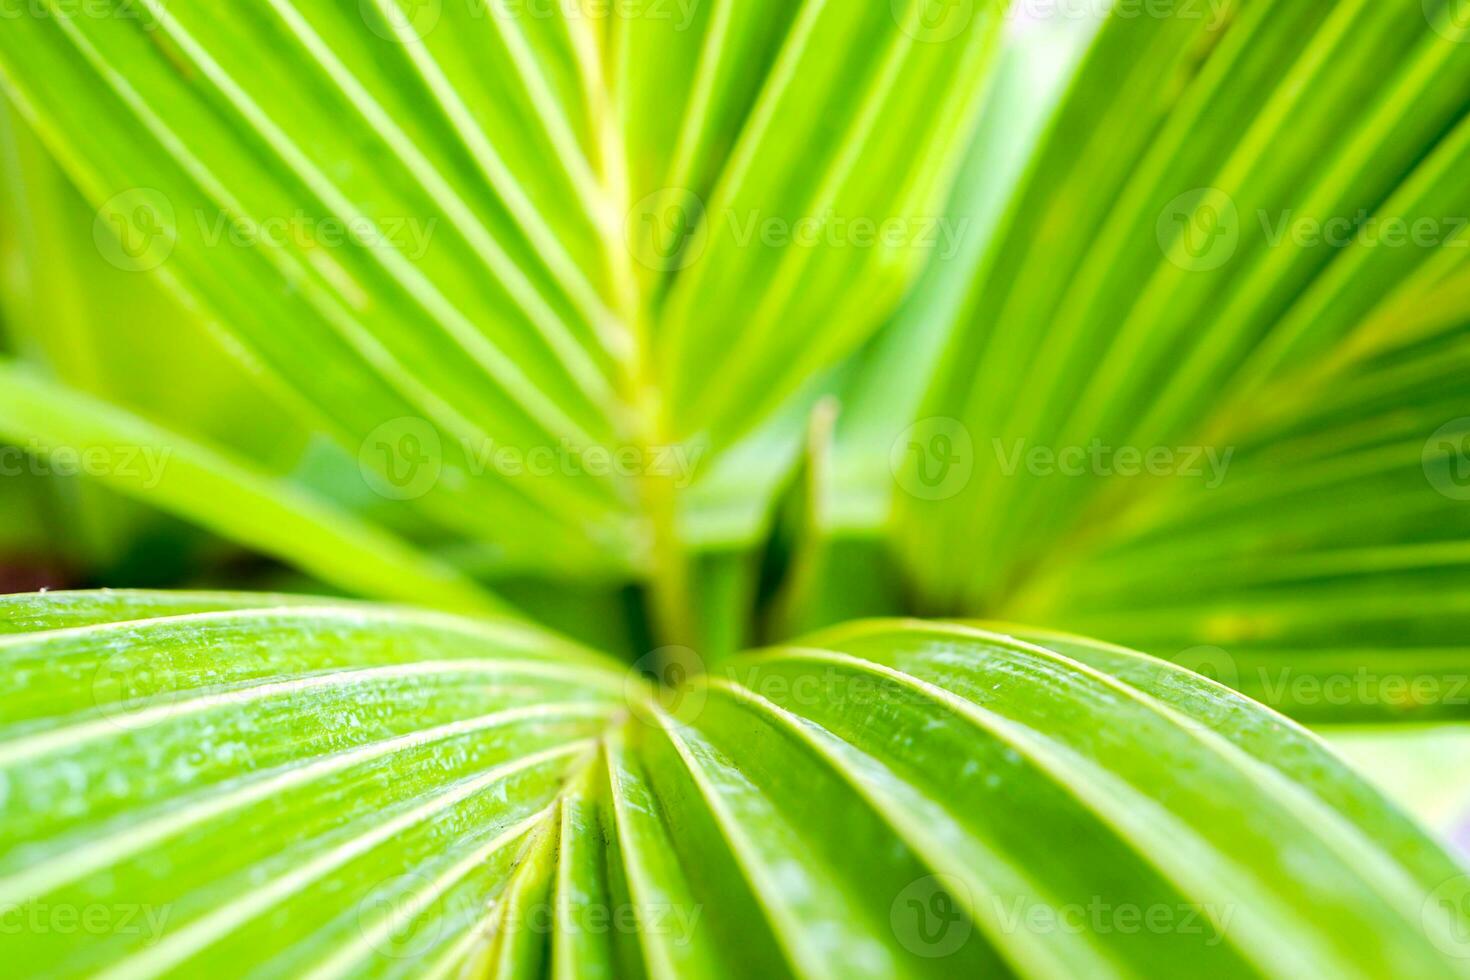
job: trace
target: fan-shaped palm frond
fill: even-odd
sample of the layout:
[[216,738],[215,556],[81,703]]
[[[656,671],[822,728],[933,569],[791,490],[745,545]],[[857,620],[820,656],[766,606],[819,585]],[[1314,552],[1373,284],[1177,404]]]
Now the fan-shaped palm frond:
[[18,684],[7,697],[0,763],[16,811],[5,822],[0,900],[21,919],[49,922],[54,909],[105,909],[108,921],[82,938],[60,929],[23,929],[8,961],[24,971],[134,976],[252,971],[307,976],[500,974],[893,976],[910,974],[1159,975],[1186,967],[1218,975],[1462,976],[1464,877],[1449,859],[1303,731],[1217,685],[1137,653],[1056,636],[1029,642],[974,628],[901,622],[856,624],[737,659],[674,695],[660,694],[638,674],[529,627],[300,599],[240,595],[80,593],[5,600],[0,662]]
[[[0,436],[60,473],[79,472],[339,590],[416,608],[262,593],[85,591],[0,597],[0,943],[24,972],[73,975],[954,975],[1460,976],[1466,973],[1470,877],[1439,844],[1274,706],[1312,720],[1462,715],[1468,667],[1466,383],[1470,23],[1454,0],[1232,0],[1172,5],[1100,4],[1044,25],[996,2],[347,0],[198,3],[39,0],[0,25],[2,314],[12,356],[0,363]],[[130,541],[145,512],[89,495],[64,511],[124,542],[74,546],[93,569]],[[913,612],[985,618],[986,625],[866,617]],[[1326,686],[1362,672],[1371,688],[1328,698]],[[653,651],[632,665],[591,649]],[[1165,660],[1058,631],[1107,636]]]

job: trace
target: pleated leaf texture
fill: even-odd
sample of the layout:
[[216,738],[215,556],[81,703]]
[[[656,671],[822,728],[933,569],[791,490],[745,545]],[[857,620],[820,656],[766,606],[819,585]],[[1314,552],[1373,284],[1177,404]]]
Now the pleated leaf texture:
[[624,666],[531,626],[297,597],[99,592],[0,599],[0,663],[9,679],[0,746],[6,813],[0,859],[6,967],[17,975],[140,976],[1116,976],[1466,976],[1466,876],[1442,850],[1301,728],[1219,685],[1139,653],[1054,634],[1019,636],[969,625],[869,620],[744,655],[671,693]]
[[[278,465],[237,430],[200,434],[196,414],[130,397],[121,408],[4,367],[3,434],[36,447],[168,446],[174,460],[146,498],[356,593],[470,610],[497,603],[424,547],[446,537],[483,546],[482,572],[647,581],[673,553],[758,547],[812,386],[836,386],[843,403],[833,535],[889,539],[925,610],[1052,622],[1173,655],[1203,642],[1227,646],[1242,668],[1287,657],[1408,655],[1429,673],[1463,651],[1465,340],[1466,87],[1470,58],[1458,5],[1437,0],[1225,2],[1159,16],[1104,17],[1055,103],[1022,111],[994,83],[1002,17],[997,5],[872,4],[724,2],[652,5],[639,16],[575,16],[576,5],[425,3],[170,5],[26,5],[0,39],[0,78],[21,116],[92,205],[109,259],[158,281],[173,306],[160,319],[196,319],[314,436],[335,443],[395,508],[380,514]],[[587,448],[687,463],[686,481],[585,473]],[[976,187],[999,202],[941,262],[922,244]],[[1111,451],[1168,451],[1166,479],[1118,480]],[[936,493],[918,480],[962,434],[968,480]],[[896,247],[855,247],[845,235],[854,217],[898,221]],[[577,475],[493,464],[500,449],[555,452]],[[1025,462],[1037,447],[1075,465],[1094,444],[1111,452],[1076,475]],[[125,492],[146,492],[122,465],[104,476]],[[1441,626],[1412,622],[1427,594]]]
[[[0,142],[7,184],[3,306],[14,355],[0,362],[0,436],[38,455],[81,454],[109,485],[350,594],[405,606],[265,594],[74,592],[0,598],[0,959],[20,976],[1105,976],[1454,977],[1470,974],[1470,876],[1438,843],[1295,723],[1234,688],[1304,716],[1464,714],[1454,701],[1297,703],[1254,683],[1278,670],[1335,675],[1364,666],[1440,685],[1469,664],[1470,247],[1470,23],[1459,0],[1235,0],[1168,6],[1095,4],[1046,93],[1029,92],[1022,15],[987,0],[655,0],[612,4],[502,0],[0,0]],[[657,649],[631,665],[529,620],[508,597],[524,576],[571,607],[583,586],[644,593]],[[151,296],[152,322],[124,326],[89,283],[82,248]],[[237,384],[243,418],[175,392],[196,372]],[[767,608],[751,596],[780,523],[787,567]],[[93,234],[69,237],[46,190],[85,201]],[[1123,477],[1117,450],[1169,452],[1167,472]],[[995,622],[1001,618],[1105,637],[1145,652]],[[87,356],[147,335],[144,357]],[[895,606],[951,620],[865,619]]]
[[[787,619],[799,624],[875,610],[835,601],[849,544],[897,555],[900,607],[929,614],[1001,617],[1094,634],[1201,667],[1299,716],[1465,714],[1443,700],[1323,706],[1259,680],[1284,664],[1314,677],[1369,663],[1449,689],[1466,658],[1469,252],[1470,46],[1459,4],[1437,0],[1225,0],[1140,15],[1091,4],[1046,96],[997,3],[734,1],[613,5],[463,0],[202,4],[44,1],[16,8],[0,35],[0,84],[17,111],[0,133],[17,182],[15,260],[32,282],[5,306],[25,359],[0,363],[0,436],[35,450],[102,453],[101,480],[353,594],[468,612],[505,610],[497,586],[520,577],[652,588],[675,640],[694,642],[686,610],[707,599],[691,566],[710,555],[757,561],[819,395],[841,400],[813,520],[814,572]],[[146,328],[124,330],[104,300],[91,318],[66,315],[93,276],[74,253],[94,251],[159,293]],[[213,372],[271,405],[270,433],[222,421],[168,396],[183,375]],[[46,183],[72,183],[96,213],[95,233],[67,239]],[[898,228],[897,237],[855,245],[854,218]],[[129,465],[119,446],[168,454],[156,475]],[[163,354],[186,343],[215,361],[180,368]],[[150,354],[114,367],[108,344]]]
[[[1462,676],[1465,661],[1470,405],[1465,284],[1470,256],[1470,26],[1460,5],[1412,0],[1333,3],[1280,1],[1227,4],[1220,17],[1116,19],[1098,35],[1020,177],[998,228],[970,273],[922,415],[951,420],[925,436],[963,434],[974,442],[972,478],[927,496],[899,494],[891,540],[931,608],[1042,622],[1193,662],[1263,698],[1282,666],[1325,677],[1364,667],[1376,674]],[[1406,695],[1338,709],[1339,715],[1464,714],[1464,709]],[[1282,710],[1325,717],[1334,709],[1283,692],[1271,696]]]
[[[0,77],[18,112],[93,206],[111,263],[156,276],[179,316],[201,320],[310,431],[332,439],[373,474],[368,482],[407,513],[388,521],[494,546],[494,567],[572,575],[645,574],[654,558],[649,526],[682,522],[689,541],[750,540],[760,514],[668,501],[659,454],[686,443],[703,479],[721,455],[874,334],[926,259],[927,232],[954,182],[1000,37],[1000,3],[979,4],[937,35],[926,2],[844,3],[737,0],[595,4],[470,0],[201,3],[111,2],[81,11],[48,0],[16,10],[0,40]],[[208,507],[192,476],[168,474],[154,498],[357,591],[366,585],[358,562],[325,558],[236,514],[267,494],[319,525],[335,517],[304,505],[300,487],[246,486],[234,467],[238,434],[196,448],[193,418],[171,411],[150,435],[231,485],[236,507]],[[105,444],[125,419],[61,393],[25,389],[12,397],[5,425],[21,441]],[[417,581],[367,583],[374,594],[427,601],[443,578],[431,572]],[[652,458],[613,466],[583,457],[641,448]],[[886,222],[893,232],[852,239],[854,219]],[[506,447],[530,460],[517,467],[496,465],[493,451]],[[420,484],[401,477],[429,455]]]

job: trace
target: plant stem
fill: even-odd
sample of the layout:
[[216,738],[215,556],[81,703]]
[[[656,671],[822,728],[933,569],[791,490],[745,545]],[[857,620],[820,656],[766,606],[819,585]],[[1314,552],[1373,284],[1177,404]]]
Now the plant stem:
[[[620,359],[622,396],[633,413],[632,436],[648,460],[648,449],[671,442],[651,342],[652,311],[623,232],[632,201],[623,131],[615,99],[617,81],[606,46],[584,35],[579,46],[598,145],[597,170],[609,209],[602,226],[606,257],[615,294],[615,310],[630,339],[625,358]],[[648,473],[646,466],[638,481],[638,495],[649,533],[648,612],[658,644],[691,646],[696,639],[688,555],[679,532],[677,490],[671,476]]]

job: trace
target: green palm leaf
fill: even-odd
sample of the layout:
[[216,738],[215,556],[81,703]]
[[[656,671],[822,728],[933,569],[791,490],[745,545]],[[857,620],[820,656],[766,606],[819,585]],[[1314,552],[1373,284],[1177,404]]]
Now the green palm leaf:
[[[516,527],[558,524],[594,537],[643,566],[650,551],[634,518],[664,498],[614,477],[567,479],[488,469],[478,453],[549,446],[570,454],[695,438],[724,445],[874,330],[913,272],[915,255],[889,249],[750,247],[749,227],[811,216],[921,213],[947,186],[999,22],[994,13],[977,18],[950,44],[921,43],[914,25],[921,3],[888,8],[813,4],[798,18],[779,5],[701,4],[691,23],[620,17],[600,36],[591,18],[449,3],[406,9],[389,2],[302,9],[285,0],[235,9],[176,9],[151,1],[107,17],[20,17],[0,48],[8,91],[78,185],[139,254],[118,259],[151,268],[214,323],[320,428],[353,453],[379,428],[404,418],[422,419],[439,435],[445,475],[413,505],[456,532],[504,543]],[[793,360],[776,325],[819,297],[790,290],[798,276],[854,279],[866,265],[861,313],[826,320],[809,352]],[[835,135],[819,157],[780,136],[820,120]],[[718,401],[753,384],[767,396],[767,409]],[[34,88],[42,78],[88,97],[55,101]],[[892,139],[900,121],[904,146],[934,144],[921,166]],[[669,86],[688,77],[689,104],[669,105]],[[710,367],[741,362],[758,375],[728,371],[712,384]],[[859,53],[872,44],[888,52],[878,63]],[[680,237],[698,227],[698,250]]]
[[[939,381],[919,415],[933,417],[912,441],[930,468],[945,461],[928,449],[966,442],[965,483],[897,495],[893,539],[928,609],[1050,622],[1200,665],[1205,660],[1262,698],[1292,669],[1337,676],[1360,669],[1406,682],[1425,675],[1443,692],[1463,670],[1464,493],[1458,484],[1467,398],[1458,360],[1466,314],[1461,287],[1465,246],[1467,107],[1444,86],[1470,76],[1470,49],[1455,4],[1245,3],[1221,6],[1222,17],[1115,18],[1098,34],[987,252],[975,262],[968,300],[954,306]],[[1304,714],[1420,715],[1461,710],[1441,699],[1332,705],[1275,694],[1271,703]],[[977,549],[942,547],[942,542],[985,542]]]
[[[0,435],[43,460],[86,459],[105,485],[345,592],[417,608],[269,593],[88,591],[0,597],[0,946],[23,973],[42,975],[586,975],[1460,976],[1470,972],[1470,879],[1453,856],[1295,722],[1463,716],[1467,603],[1466,232],[1470,26],[1455,0],[1232,0],[1143,11],[1122,2],[1041,27],[998,2],[763,0],[621,4],[448,0],[254,0],[231,4],[41,0],[0,30],[1,308]],[[142,513],[90,492],[66,512],[128,544]],[[1385,742],[1343,736],[1378,771]],[[127,579],[95,549],[87,566],[100,580]],[[867,618],[910,611],[986,622]],[[653,651],[631,665],[591,649]],[[1328,695],[1351,672],[1370,687]]]
[[298,488],[272,480],[240,462],[224,458],[212,450],[78,394],[34,379],[8,366],[0,365],[0,436],[33,440],[42,451],[56,447],[103,459],[108,481],[128,493],[154,503],[165,503],[198,522],[253,545],[263,553],[276,554],[349,590],[469,611],[488,611],[501,606],[495,598],[453,569],[425,555],[376,526],[356,519]]
[[[232,595],[78,593],[5,599],[0,657],[11,679],[0,746],[7,797],[0,902],[28,926],[7,940],[11,965],[32,974],[451,975],[466,967],[502,973],[897,975],[901,974],[1148,975],[1188,968],[1215,975],[1462,976],[1464,874],[1443,853],[1300,728],[1211,682],[1130,651],[1052,635],[1026,641],[972,627],[882,621],[848,626],[744,657],[674,694],[655,692],[638,674],[531,627],[302,599]],[[65,929],[68,913],[93,925]]]
[[[104,17],[25,16],[0,44],[6,90],[123,245],[162,248],[111,257],[146,269],[227,340],[306,430],[337,443],[334,477],[306,489],[430,548],[447,539],[475,546],[473,574],[645,583],[666,639],[694,639],[710,552],[750,565],[799,452],[807,412],[824,389],[842,398],[829,464],[794,612],[764,618],[789,625],[896,607],[1051,622],[1189,660],[1201,644],[1225,650],[1243,687],[1265,697],[1262,668],[1394,657],[1404,676],[1444,675],[1460,662],[1464,519],[1453,471],[1462,407],[1457,333],[1466,306],[1453,215],[1463,211],[1464,105],[1451,94],[1470,68],[1453,4],[1219,4],[1189,16],[1082,18],[1056,36],[1084,53],[1078,66],[1024,33],[991,72],[999,19],[987,4],[945,13],[915,1],[889,10],[726,2],[607,18],[566,5],[540,16],[514,6],[351,4],[306,10],[280,0],[223,11],[144,4]],[[322,562],[331,537],[263,541],[247,511],[224,507],[207,525],[355,592],[436,602]],[[885,535],[901,557],[909,602],[831,599],[853,583],[826,580]],[[838,235],[854,215],[964,233],[954,254],[854,245]],[[1095,446],[1169,455],[1164,477],[1119,478],[1105,459],[1070,477],[1025,461],[1038,448],[1052,459]],[[920,484],[936,435],[951,443],[963,433],[965,484],[936,497]],[[147,403],[157,443],[193,444],[191,412]],[[1208,214],[1235,218],[1219,254],[1191,258],[1187,237]],[[1385,248],[1373,230],[1429,221],[1438,234]],[[632,453],[632,476],[585,466],[586,451]],[[874,346],[842,361],[880,327],[927,257],[925,275]],[[202,447],[230,460],[259,450],[216,430]],[[1352,234],[1324,243],[1297,234],[1346,215]],[[55,440],[16,414],[9,434],[45,446]],[[868,577],[894,578],[881,554],[860,559]],[[41,99],[37,79],[87,96]],[[149,498],[200,521],[182,495]],[[536,451],[558,462],[535,475],[523,464]],[[272,460],[261,477],[299,482]]]

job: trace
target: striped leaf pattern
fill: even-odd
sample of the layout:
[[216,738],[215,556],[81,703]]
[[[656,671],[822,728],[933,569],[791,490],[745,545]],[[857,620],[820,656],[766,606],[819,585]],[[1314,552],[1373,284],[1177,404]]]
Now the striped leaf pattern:
[[742,657],[695,681],[652,688],[643,676],[532,627],[304,598],[103,592],[0,599],[0,662],[12,684],[0,723],[0,891],[6,964],[21,974],[68,976],[925,976],[1463,976],[1470,877],[1309,734],[1213,682],[1136,653],[1056,634],[903,621],[856,623]]
[[[958,309],[917,445],[931,469],[944,462],[936,450],[970,439],[966,485],[898,495],[892,539],[929,610],[1048,622],[1173,658],[1212,645],[1257,695],[1260,664],[1299,664],[1305,672],[1396,667],[1402,678],[1464,671],[1470,410],[1464,362],[1470,239],[1470,27],[1461,4],[1416,0],[1314,2],[1239,0],[1183,17],[1113,17],[1091,45]],[[1373,715],[1438,711],[1409,699],[1361,709]]]
[[[879,328],[926,257],[917,233],[946,196],[977,110],[1001,23],[1000,3],[966,4],[952,23],[923,0],[863,4],[758,0],[630,0],[613,4],[508,0],[279,0],[179,5],[158,0],[42,1],[8,10],[0,47],[0,87],[97,212],[98,248],[116,266],[155,277],[188,316],[199,319],[306,430],[333,440],[395,506],[390,523],[495,548],[498,568],[644,575],[692,517],[655,460],[679,447],[702,460],[698,474]],[[854,219],[908,230],[871,241],[849,235]],[[54,431],[12,423],[8,438],[56,442]],[[765,513],[755,505],[728,534],[750,539]],[[182,413],[148,421],[187,437],[194,420]],[[246,440],[225,433],[211,450],[227,455]],[[433,476],[413,482],[426,459]],[[522,463],[496,462],[506,448]]]

